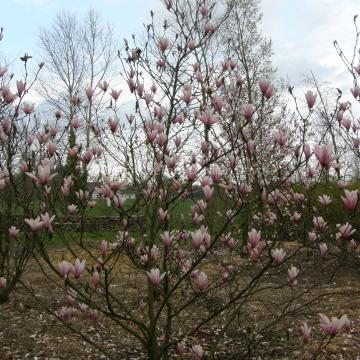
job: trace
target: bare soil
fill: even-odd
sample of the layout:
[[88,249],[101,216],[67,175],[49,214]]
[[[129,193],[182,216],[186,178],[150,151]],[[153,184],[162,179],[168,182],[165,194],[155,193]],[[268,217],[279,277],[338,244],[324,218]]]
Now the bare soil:
[[[255,327],[277,309],[271,309],[271,305],[278,306],[278,295],[272,291],[268,291],[248,304],[246,319],[241,317],[227,332],[226,336],[221,342],[216,358],[223,360],[236,360],[245,359],[268,360],[276,359],[283,360],[311,360],[319,347],[322,334],[319,328],[319,313],[324,313],[330,316],[348,315],[352,322],[352,329],[335,337],[325,349],[318,354],[317,359],[350,360],[360,360],[360,268],[342,268],[328,284],[321,286],[317,293],[322,295],[322,303],[315,302],[304,312],[295,313],[287,327],[264,334],[259,338],[256,350],[248,357],[244,352],[247,331],[251,333],[251,326]],[[19,284],[12,294],[9,303],[5,304],[0,311],[0,359],[68,359],[106,359],[107,357],[76,335],[42,307],[40,303]],[[110,320],[101,318],[95,321],[86,316],[79,310],[73,320],[92,341],[110,351],[116,359],[146,359],[143,350],[137,342]],[[52,282],[53,278],[46,279],[35,262],[32,262],[24,277],[24,283],[31,285],[37,297],[51,308],[59,308],[66,303],[66,298],[56,288]],[[188,346],[199,342],[206,349],[206,343],[218,332],[219,325],[215,322],[197,334],[196,339],[188,339]],[[130,302],[132,294],[137,302],[139,288],[135,290],[133,284],[136,279],[132,278],[125,263],[121,286],[119,290],[128,292]],[[302,343],[299,327],[305,317],[313,327],[313,339],[307,344]],[[330,264],[319,273],[305,275],[298,281],[309,287],[330,271],[334,265]],[[53,249],[52,256],[59,259],[64,257],[64,249]],[[192,359],[189,349],[182,357],[171,355],[175,358]],[[187,314],[190,317],[196,316],[196,308]],[[249,324],[247,326],[238,327],[239,323]],[[136,286],[142,286],[140,281]]]

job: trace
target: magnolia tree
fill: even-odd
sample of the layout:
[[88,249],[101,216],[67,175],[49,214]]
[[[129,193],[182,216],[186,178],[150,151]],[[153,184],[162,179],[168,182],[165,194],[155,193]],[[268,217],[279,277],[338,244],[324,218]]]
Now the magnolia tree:
[[[41,153],[33,159],[32,171],[26,170],[36,192],[37,200],[32,202],[33,216],[25,221],[29,226],[23,234],[36,244],[35,257],[44,273],[64,297],[55,307],[42,299],[38,299],[47,311],[110,358],[118,358],[115,352],[89,338],[77,321],[85,314],[95,321],[110,323],[142,346],[144,355],[151,359],[165,359],[175,354],[191,354],[196,359],[217,357],[225,338],[235,329],[242,356],[251,357],[268,332],[284,332],[294,321],[304,342],[310,342],[313,330],[317,341],[313,356],[315,360],[334,337],[352,326],[346,314],[320,315],[320,323],[312,316],[311,307],[324,299],[319,289],[334,276],[338,266],[326,266],[339,258],[354,256],[357,244],[352,238],[355,229],[349,224],[357,212],[358,192],[345,190],[341,182],[337,196],[342,203],[346,221],[337,223],[327,221],[331,198],[325,194],[314,200],[313,192],[316,187],[331,180],[330,175],[339,170],[331,145],[310,146],[309,123],[317,97],[309,90],[302,101],[307,107],[296,122],[266,138],[268,163],[266,172],[259,163],[261,144],[256,143],[264,108],[275,92],[267,79],[259,82],[261,98],[251,103],[239,103],[243,81],[235,60],[226,58],[205,67],[196,53],[200,50],[205,55],[213,35],[230,14],[233,4],[218,8],[213,3],[165,0],[166,16],[161,27],[156,26],[154,19],[146,28],[145,41],[127,41],[119,56],[124,77],[135,104],[134,112],[123,119],[117,118],[122,94],[101,84],[97,89],[85,90],[89,101],[95,96],[112,96],[110,108],[113,113],[103,128],[88,124],[93,129],[94,139],[103,149],[79,154],[73,146],[56,161],[48,153]],[[61,216],[65,210],[83,224],[87,208],[94,203],[86,186],[73,194],[73,173],[58,179],[67,156],[72,157],[97,175],[97,195],[116,211],[121,222],[119,231],[112,241],[88,241],[81,226],[79,236],[70,236],[61,226]],[[63,259],[55,259],[47,249],[55,231],[62,237],[68,250]],[[9,278],[8,272],[2,269],[0,287],[5,288]],[[317,273],[323,274],[309,285],[301,280]],[[115,164],[118,174],[106,172],[105,164]],[[185,10],[195,15],[183,22]],[[52,140],[47,138],[44,146],[51,147]],[[294,320],[294,315],[301,315],[302,321]],[[50,181],[59,184],[50,189]],[[25,286],[35,295],[28,282]],[[97,171],[96,160],[103,171]],[[244,175],[243,161],[248,171]]]
[[[15,82],[14,75],[9,73],[5,64],[0,64],[0,176],[0,210],[1,222],[0,227],[1,231],[0,236],[0,304],[7,301],[9,294],[24,270],[34,247],[33,237],[26,233],[20,234],[16,214],[25,217],[32,217],[34,208],[38,209],[39,204],[36,200],[31,183],[25,173],[38,159],[39,152],[30,149],[35,133],[39,127],[38,122],[32,116],[34,105],[25,101],[26,95],[35,82],[42,65],[39,65],[37,72],[33,78],[28,73],[28,61],[30,57],[26,55],[20,59],[24,64],[24,77]],[[0,41],[3,37],[3,32],[1,28]]]

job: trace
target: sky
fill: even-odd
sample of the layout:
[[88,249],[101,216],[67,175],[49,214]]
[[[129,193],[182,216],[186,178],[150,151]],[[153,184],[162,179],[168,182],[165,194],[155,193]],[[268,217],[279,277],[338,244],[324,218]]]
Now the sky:
[[[333,42],[336,38],[346,51],[351,51],[354,38],[354,33],[352,20],[354,15],[360,11],[360,0],[263,0],[261,5],[263,13],[262,29],[265,37],[272,39],[274,53],[273,62],[278,71],[278,75],[288,79],[292,85],[301,86],[305,74],[312,70],[317,78],[322,81],[326,81],[349,92],[351,80],[347,74],[344,66],[334,50]],[[143,23],[147,21],[151,8],[156,12],[163,8],[160,0],[0,0],[0,24],[5,30],[5,36],[0,46],[0,50],[9,60],[18,57],[26,52],[30,54],[37,54],[37,48],[39,28],[49,28],[56,14],[62,9],[73,11],[80,17],[84,16],[90,7],[94,8],[102,17],[105,22],[109,22],[114,27],[115,37],[121,47],[123,38],[140,31]]]

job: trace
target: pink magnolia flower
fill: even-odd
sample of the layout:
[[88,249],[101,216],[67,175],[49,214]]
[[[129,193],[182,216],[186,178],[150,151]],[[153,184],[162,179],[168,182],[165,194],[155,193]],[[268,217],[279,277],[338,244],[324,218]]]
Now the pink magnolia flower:
[[266,93],[270,86],[270,81],[266,79],[260,79],[259,82],[259,86],[261,91],[265,96],[265,92]]
[[310,109],[312,109],[314,105],[316,100],[317,94],[315,94],[310,90],[308,90],[305,94],[306,101],[309,108]]
[[100,281],[100,277],[98,272],[96,271],[95,271],[90,278],[90,283],[93,287],[97,287],[99,285]]
[[274,249],[272,250],[271,251],[271,255],[275,264],[277,265],[282,263],[284,260],[286,254],[283,249]]
[[194,359],[197,360],[201,360],[203,358],[204,352],[201,346],[202,345],[193,345],[192,347],[192,351],[194,355]]
[[325,333],[329,335],[333,336],[337,334],[342,330],[350,327],[350,321],[347,316],[346,314],[342,315],[340,319],[336,318],[337,317],[332,317],[331,320],[325,315],[324,314],[320,314],[320,326]]
[[81,156],[81,159],[84,164],[87,164],[92,160],[93,156],[93,152],[89,149],[85,151],[84,152]]
[[328,252],[328,248],[326,244],[324,243],[323,243],[319,245],[320,255],[321,258],[325,258]]
[[6,286],[7,282],[6,278],[2,277],[0,277],[0,289],[4,289]]
[[111,96],[116,102],[120,96],[122,92],[122,90],[117,91],[117,90],[112,89],[111,92]]
[[165,52],[169,46],[169,40],[166,38],[161,38],[158,43],[158,46],[161,52]]
[[248,240],[251,248],[255,248],[259,243],[261,239],[261,232],[254,229],[254,228],[249,232],[248,233]]
[[11,226],[8,231],[9,231],[9,235],[14,238],[16,237],[20,230],[15,227],[16,226]]
[[358,246],[358,245],[354,239],[351,239],[350,243],[350,247],[351,251],[355,252]]
[[345,197],[342,196],[341,198],[347,210],[353,210],[356,208],[358,200],[358,190],[348,191],[350,190],[344,190],[345,196]]
[[161,221],[163,222],[169,219],[168,211],[166,210],[165,212],[161,207],[159,210],[159,216]]
[[53,232],[52,223],[55,218],[55,216],[54,214],[51,218],[47,212],[45,214],[41,214],[40,216],[42,221],[42,227],[48,231],[50,233],[52,233]]
[[31,230],[31,231],[35,232],[42,229],[43,227],[43,223],[40,219],[40,217],[35,218],[37,219],[25,219],[25,223],[28,224]]
[[85,88],[85,93],[88,99],[91,100],[95,92],[95,90],[90,87],[86,87],[88,88]]
[[326,228],[327,224],[323,218],[324,217],[318,216],[320,217],[314,217],[313,222],[313,223],[316,228],[316,229],[320,230],[324,230]]
[[150,272],[147,272],[148,277],[150,281],[154,286],[158,286],[161,282],[165,276],[167,274],[165,273],[164,273],[160,275],[160,271],[157,267],[156,269],[151,269]]
[[189,181],[193,181],[195,180],[197,171],[196,166],[193,165],[185,170],[185,174],[188,180]]
[[254,109],[252,105],[250,104],[246,104],[241,107],[241,112],[244,117],[248,120],[251,118],[254,112]]
[[17,81],[16,80],[17,91],[18,89],[18,94],[20,97],[23,93],[25,89],[25,85],[23,81],[21,80]]
[[67,321],[71,320],[71,316],[72,317],[74,313],[74,309],[70,307],[62,307],[58,313],[57,311],[57,314],[62,320]]
[[60,276],[60,277],[64,279],[67,275],[72,270],[72,266],[69,262],[65,261],[60,262],[62,263],[58,263],[57,267],[57,271]]
[[214,191],[214,188],[212,188],[208,185],[207,185],[203,187],[202,188],[202,192],[203,190],[204,197],[206,201],[209,201],[213,195]]
[[170,246],[171,243],[173,239],[169,231],[165,231],[161,236],[163,243],[166,246]]
[[52,142],[49,142],[47,146],[47,150],[50,157],[51,157],[55,154],[56,150],[56,144]]
[[70,215],[74,215],[78,210],[78,209],[77,205],[72,204],[67,207],[68,212]]
[[204,25],[204,30],[205,34],[211,34],[215,32],[216,28],[216,26],[212,23],[210,21],[208,22]]
[[109,86],[108,82],[104,81],[101,83],[100,82],[98,86],[102,91],[106,92],[108,90]]
[[206,6],[203,4],[199,7],[199,11],[202,16],[206,16],[208,14],[208,10]]
[[81,261],[77,258],[74,263],[72,271],[74,278],[79,279],[81,275],[85,268],[85,266],[86,260]]
[[309,232],[308,235],[308,241],[313,242],[315,242],[317,240],[317,236],[315,232]]
[[51,173],[51,164],[49,159],[43,159],[41,163],[42,164],[38,166],[38,177],[37,177],[33,174],[28,172],[24,173],[27,175],[40,185],[46,185],[50,180],[56,176],[56,173],[50,175]]
[[322,145],[324,146],[316,146],[314,152],[315,155],[322,168],[326,168],[327,169],[329,168],[331,163],[334,159],[331,146],[327,145]]
[[336,226],[337,230],[340,237],[342,238],[346,238],[351,236],[351,235],[357,230],[352,228],[352,225],[347,222],[348,223],[342,224],[344,225],[336,224]]
[[119,126],[119,121],[115,119],[115,120],[110,117],[109,116],[108,123],[111,133],[112,131],[113,135],[117,130]]
[[34,104],[31,104],[24,102],[23,106],[23,110],[25,114],[29,115],[30,114],[34,111]]
[[297,277],[299,273],[299,271],[297,267],[291,266],[290,270],[289,268],[288,271],[288,280],[292,285],[296,285],[297,283]]
[[211,167],[209,173],[209,174],[211,178],[214,182],[219,182],[221,178],[222,174],[222,171],[217,167]]
[[200,290],[202,290],[206,288],[207,284],[207,277],[206,273],[202,272],[201,272],[197,274],[196,279],[197,285]]
[[311,337],[311,327],[308,326],[306,322],[304,322],[301,326],[300,328],[301,330],[303,340],[305,343],[309,341]]
[[303,149],[306,161],[307,160],[310,158],[311,154],[311,149],[309,144],[307,143],[305,143]]
[[196,45],[194,41],[193,40],[189,40],[186,45],[189,50],[191,51],[195,49]]
[[324,206],[328,206],[332,201],[330,197],[330,196],[324,194],[324,195],[318,197],[319,203]]
[[74,116],[71,121],[70,124],[72,128],[77,129],[78,129],[81,125],[80,119],[76,116]]
[[204,125],[209,127],[217,123],[218,120],[217,119],[215,115],[207,111],[206,111],[201,114],[200,119],[203,123]]
[[199,249],[204,239],[204,234],[202,230],[200,229],[193,232],[191,232],[192,243],[193,247],[195,250]]
[[106,240],[102,240],[100,247],[100,252],[102,257],[105,257],[107,252],[107,244]]

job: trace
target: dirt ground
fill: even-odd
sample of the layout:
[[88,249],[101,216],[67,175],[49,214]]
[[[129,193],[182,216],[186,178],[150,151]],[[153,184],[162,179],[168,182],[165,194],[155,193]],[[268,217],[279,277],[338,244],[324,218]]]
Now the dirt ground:
[[[319,347],[321,332],[319,328],[319,313],[324,313],[330,316],[339,316],[346,313],[352,322],[352,329],[335,337],[316,359],[353,360],[360,360],[360,269],[347,268],[339,271],[333,279],[319,290],[324,295],[322,303],[314,303],[308,312],[295,314],[287,329],[283,329],[276,333],[272,332],[258,339],[258,346],[250,357],[244,356],[244,334],[236,327],[230,328],[222,342],[216,359],[224,360],[238,360],[243,359],[266,360],[276,359],[283,360],[311,360]],[[23,288],[19,285],[11,296],[10,302],[4,305],[0,313],[0,359],[77,359],[104,359],[108,358],[75,334],[50,314]],[[92,341],[110,351],[116,359],[145,359],[142,348],[128,335],[112,322],[106,319],[92,320],[79,310],[73,320]],[[24,279],[25,283],[30,284],[37,297],[53,308],[58,308],[64,305],[64,295],[58,292],[52,283],[40,272],[36,263],[32,261]],[[243,321],[249,324],[260,322],[264,315],[269,316],[272,310],[269,306],[272,302],[276,305],[276,294],[270,292],[266,294],[267,300],[266,304],[255,299],[248,307],[249,317]],[[303,345],[298,327],[293,327],[294,322],[300,325],[305,315],[313,327],[313,339],[307,344]],[[203,344],[216,333],[217,325],[214,323],[197,335],[196,341]],[[300,279],[309,287],[322,274],[313,274]],[[192,359],[192,354],[188,351],[181,358],[173,354],[173,358]],[[125,277],[122,290],[127,288],[131,279]],[[60,257],[62,250],[57,249],[52,256]],[[329,264],[329,269],[324,269],[324,274],[328,273],[333,265]]]

